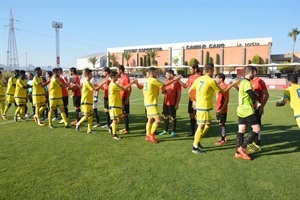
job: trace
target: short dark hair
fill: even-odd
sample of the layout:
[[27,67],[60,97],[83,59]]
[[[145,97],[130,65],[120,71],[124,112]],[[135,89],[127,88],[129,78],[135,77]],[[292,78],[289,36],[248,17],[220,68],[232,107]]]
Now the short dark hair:
[[36,72],[42,69],[39,67],[37,67],[33,70]]
[[197,73],[200,72],[200,68],[199,68],[198,64],[195,64],[191,66]]
[[173,75],[175,75],[174,72],[174,70],[170,69],[169,69],[165,72]]
[[14,72],[15,77],[16,76],[19,76],[19,73],[20,71],[16,69]]
[[257,72],[257,68],[253,66],[252,65],[253,71]]
[[209,63],[205,64],[204,68],[204,72],[207,72],[214,69],[214,64],[212,63]]
[[90,68],[85,68],[84,71],[85,75],[92,73],[92,70],[88,69]]
[[123,65],[119,65],[118,68],[120,70],[123,72],[125,71],[125,67]]
[[222,79],[222,81],[224,81],[226,77],[225,78],[225,74],[221,73],[220,73],[215,76]]
[[57,69],[62,72],[64,70],[60,67]]
[[58,68],[53,68],[55,69],[52,69],[53,74],[56,73],[58,73],[59,69],[58,71]]
[[118,73],[115,71],[111,71],[109,75],[111,78],[118,76]]
[[53,74],[52,71],[46,71],[47,75],[48,74],[51,78]]
[[290,75],[288,78],[289,81],[296,84],[298,83],[298,77],[295,75]]
[[77,75],[77,71],[75,67],[71,67],[69,70],[73,73]]
[[149,73],[153,73],[157,70],[156,69],[155,67],[152,67],[148,68],[148,70]]
[[104,71],[109,73],[109,75],[111,71],[109,67],[104,67],[103,70]]

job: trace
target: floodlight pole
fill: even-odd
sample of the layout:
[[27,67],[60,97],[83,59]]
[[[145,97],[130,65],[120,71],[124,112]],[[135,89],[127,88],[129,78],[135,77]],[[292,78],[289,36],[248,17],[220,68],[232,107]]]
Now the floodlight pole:
[[57,22],[53,21],[52,23],[52,27],[55,28],[56,34],[56,67],[59,67],[60,65],[60,50],[59,35],[59,28],[60,30],[63,26],[63,23],[61,22]]

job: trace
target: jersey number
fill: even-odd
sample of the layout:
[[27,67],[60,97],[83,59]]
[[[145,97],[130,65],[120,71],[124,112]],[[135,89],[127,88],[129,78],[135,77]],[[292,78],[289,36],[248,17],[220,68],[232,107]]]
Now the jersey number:
[[198,91],[200,91],[204,84],[204,81],[200,81],[200,85],[199,86]]
[[300,89],[295,90],[297,91],[298,98],[300,98]]
[[148,82],[146,82],[144,83],[144,87],[143,91],[147,91],[148,89]]

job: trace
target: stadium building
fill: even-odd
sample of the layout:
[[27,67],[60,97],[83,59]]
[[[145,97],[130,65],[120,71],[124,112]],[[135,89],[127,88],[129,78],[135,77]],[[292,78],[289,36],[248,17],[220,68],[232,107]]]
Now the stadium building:
[[[192,58],[198,59],[200,65],[204,65],[207,61],[221,65],[245,65],[252,61],[252,58],[257,54],[261,59],[261,63],[269,63],[271,58],[272,37],[266,38],[254,38],[246,39],[224,40],[211,41],[193,42],[181,43],[148,45],[140,46],[134,46],[110,48],[107,49],[108,54],[113,55],[117,58],[116,61],[120,64],[131,67],[140,66],[145,66],[145,59],[150,59],[146,57],[148,50],[156,50],[155,65],[160,66],[168,65],[173,66],[187,65]],[[125,60],[123,56],[123,52],[127,52],[131,55],[129,60]]]

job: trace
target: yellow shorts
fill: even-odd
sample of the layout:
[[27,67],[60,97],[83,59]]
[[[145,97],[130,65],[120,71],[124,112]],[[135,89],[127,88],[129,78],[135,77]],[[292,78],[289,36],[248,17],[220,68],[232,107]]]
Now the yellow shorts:
[[81,105],[81,108],[80,106],[82,114],[85,115],[92,115],[93,113],[93,105],[89,105],[85,104],[86,105]]
[[211,116],[209,111],[198,111],[198,109],[196,114],[197,124],[206,124],[211,122]]
[[63,106],[63,102],[61,98],[59,99],[49,99],[49,105],[51,109],[62,108]]
[[157,106],[149,106],[151,107],[146,107],[147,118],[154,118],[159,116],[159,114]]
[[8,94],[6,96],[6,102],[9,104],[13,104],[15,101],[14,95]]
[[2,95],[0,95],[0,101],[5,101],[5,97],[4,94]]
[[46,100],[45,95],[42,95],[38,96],[32,96],[33,104],[35,106],[41,106],[46,105]]
[[122,108],[116,107],[118,108],[109,108],[110,119],[113,120],[114,120],[118,119],[122,117]]
[[26,97],[15,97],[15,101],[18,106],[25,105],[26,105]]

